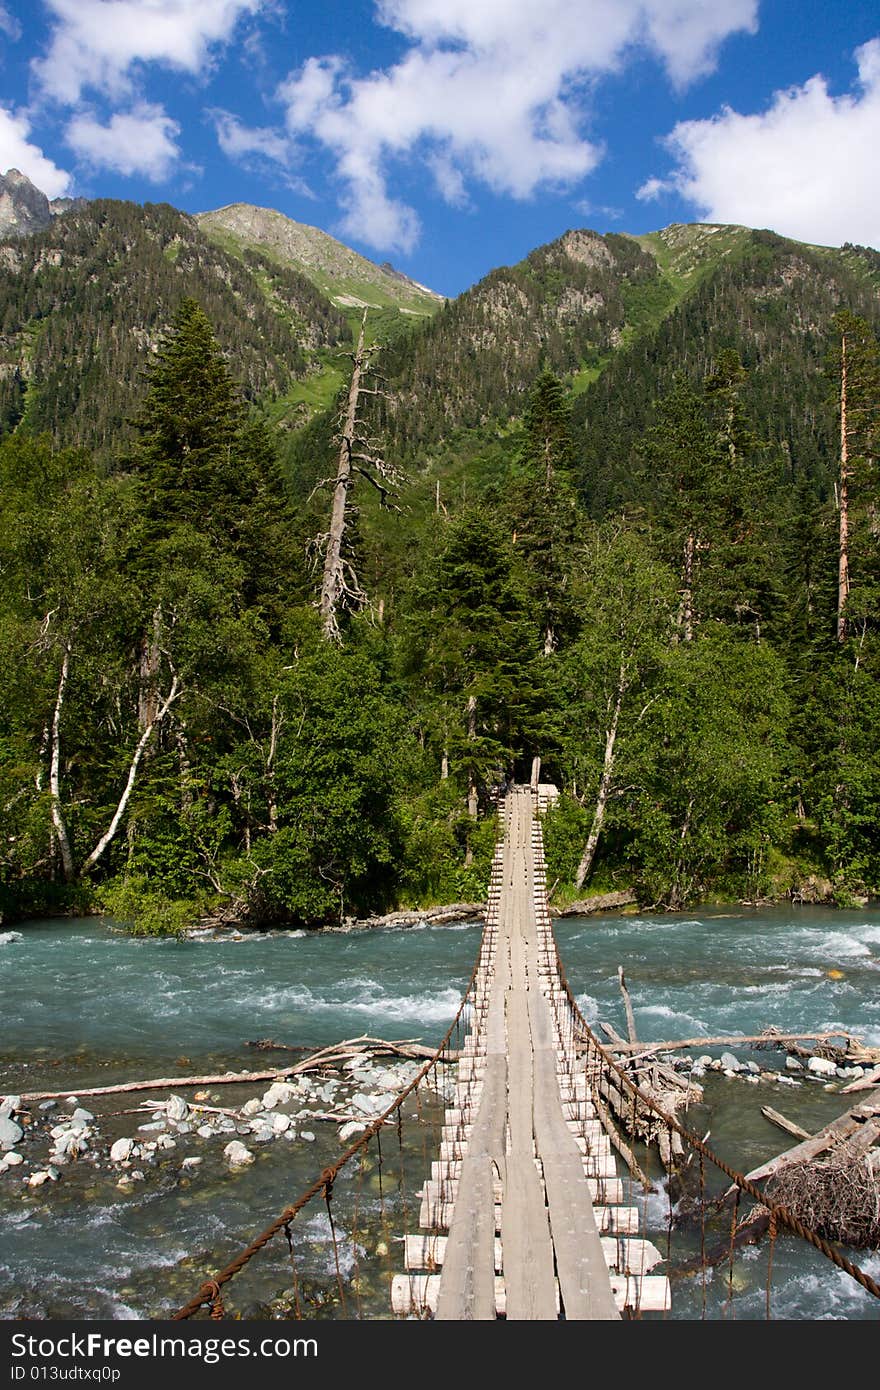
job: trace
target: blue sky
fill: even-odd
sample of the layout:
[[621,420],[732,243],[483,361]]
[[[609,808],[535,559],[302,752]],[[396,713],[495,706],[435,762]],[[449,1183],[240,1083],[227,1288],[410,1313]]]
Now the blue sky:
[[450,295],[574,226],[639,233],[679,221],[736,221],[827,245],[851,241],[880,247],[880,15],[872,0],[397,0],[0,0],[0,172],[17,166],[48,193],[165,201],[192,212],[245,200],[328,230],[375,260],[388,259],[430,287]]

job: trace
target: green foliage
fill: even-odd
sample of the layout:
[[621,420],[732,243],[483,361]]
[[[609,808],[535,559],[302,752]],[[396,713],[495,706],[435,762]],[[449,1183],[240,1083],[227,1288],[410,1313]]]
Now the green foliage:
[[[873,259],[852,247],[837,256],[743,230],[670,229],[648,253],[630,239],[574,232],[489,278],[410,335],[394,312],[376,318],[388,394],[371,398],[392,458],[419,458],[398,513],[362,497],[353,532],[375,609],[351,621],[344,650],[321,642],[304,542],[324,525],[311,492],[332,452],[329,414],[289,437],[280,467],[270,421],[290,418],[295,373],[320,362],[314,401],[323,400],[349,328],[275,262],[249,252],[226,258],[174,210],[94,203],[86,215],[12,247],[0,289],[8,369],[1,377],[0,536],[0,909],[9,916],[99,904],[143,933],[177,933],[199,920],[318,925],[399,906],[483,897],[495,837],[494,793],[505,778],[527,779],[535,753],[564,794],[545,820],[549,872],[567,894],[603,804],[590,886],[634,886],[644,902],[674,908],[710,895],[760,896],[821,872],[843,902],[880,889],[880,773],[875,736],[880,718],[880,546],[876,521],[878,381]],[[843,329],[852,336],[851,592],[847,641],[836,641],[837,514],[830,485],[839,464],[837,406],[824,366]],[[595,379],[569,409],[564,378]],[[81,450],[56,447],[59,439],[93,439],[100,463]],[[66,826],[71,866],[64,867],[59,822]],[[833,320],[843,301],[863,316]]]

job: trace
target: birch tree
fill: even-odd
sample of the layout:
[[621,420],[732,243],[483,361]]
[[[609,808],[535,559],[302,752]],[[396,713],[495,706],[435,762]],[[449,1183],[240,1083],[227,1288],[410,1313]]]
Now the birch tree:
[[575,582],[582,632],[564,664],[564,738],[569,772],[578,800],[591,811],[591,824],[574,879],[579,891],[590,876],[611,801],[622,789],[621,767],[632,770],[628,740],[633,728],[642,720],[654,697],[655,676],[674,633],[675,601],[675,576],[656,560],[641,537],[618,528],[598,532],[579,559]]

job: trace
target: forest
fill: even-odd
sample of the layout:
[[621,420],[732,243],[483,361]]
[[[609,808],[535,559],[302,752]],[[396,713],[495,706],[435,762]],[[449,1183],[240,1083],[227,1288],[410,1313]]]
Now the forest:
[[[560,904],[625,887],[644,905],[675,911],[695,902],[781,898],[856,904],[880,890],[880,688],[878,463],[880,367],[875,298],[856,273],[810,300],[810,353],[794,354],[776,303],[756,336],[738,332],[776,249],[754,240],[749,255],[676,306],[645,252],[616,236],[605,259],[582,260],[562,289],[556,252],[487,280],[421,327],[373,335],[369,312],[348,321],[290,273],[253,258],[275,311],[245,319],[237,353],[220,343],[217,318],[230,327],[238,261],[170,311],[134,408],[118,393],[93,410],[76,372],[92,369],[63,306],[80,289],[56,285],[39,312],[41,345],[58,338],[37,392],[6,372],[0,480],[0,906],[4,919],[101,910],[145,933],[177,933],[200,923],[321,926],[388,910],[484,898],[494,838],[494,795],[509,778],[527,779],[534,756],[563,793],[545,823],[549,878]],[[281,393],[318,345],[347,364],[338,401],[292,435],[277,428],[266,398]],[[521,352],[506,353],[498,306],[508,301],[541,329]],[[182,255],[201,265],[196,239],[164,255],[162,213],[150,212],[158,284]],[[820,269],[803,256],[785,311],[800,312]],[[3,333],[34,309],[7,297]]]

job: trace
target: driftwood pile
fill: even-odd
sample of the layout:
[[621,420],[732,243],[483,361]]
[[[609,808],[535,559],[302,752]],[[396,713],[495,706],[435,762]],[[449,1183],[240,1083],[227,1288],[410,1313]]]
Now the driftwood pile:
[[[629,1043],[608,1023],[601,1024],[617,1055],[618,1062],[628,1078],[663,1115],[676,1118],[677,1113],[702,1099],[703,1089],[694,1081],[679,1076],[672,1066],[658,1058],[654,1048],[647,1048],[638,1040],[632,1007],[622,967],[618,967],[618,976],[626,1014]],[[600,1116],[607,1121],[609,1113],[632,1139],[647,1145],[656,1145],[665,1169],[674,1172],[685,1155],[683,1142],[679,1134],[668,1126],[656,1111],[636,1097],[619,1078],[596,1064],[591,1077],[594,1103]],[[649,1182],[628,1145],[612,1131],[612,1140],[635,1178],[650,1188]]]
[[[692,1047],[748,1045],[755,1048],[783,1050],[809,1068],[810,1059],[819,1057],[839,1068],[871,1068],[842,1088],[842,1093],[869,1093],[813,1135],[769,1106],[761,1107],[765,1118],[800,1141],[746,1175],[753,1182],[762,1184],[768,1205],[752,1206],[736,1225],[735,1246],[754,1243],[769,1229],[770,1206],[784,1206],[806,1226],[827,1239],[856,1248],[880,1249],[880,1049],[866,1047],[850,1033],[783,1034],[772,1026],[751,1037],[694,1038],[646,1044],[638,1039],[633,1011],[622,968],[617,970],[627,1024],[628,1040],[607,1023],[601,1025],[623,1073],[662,1114],[674,1120],[683,1109],[702,1100],[702,1087],[677,1073],[666,1054]],[[596,1067],[592,1076],[594,1102],[605,1123],[612,1117],[631,1140],[657,1147],[661,1161],[680,1191],[679,1216],[683,1219],[704,1208],[705,1198],[685,1195],[681,1182],[687,1169],[682,1138],[651,1109],[640,1102],[616,1076]],[[620,1134],[611,1139],[639,1182],[651,1186],[632,1150]],[[730,1253],[729,1235],[716,1252],[720,1260]],[[731,1187],[721,1204],[728,1207],[736,1198],[737,1188]],[[713,1253],[707,1250],[706,1263],[713,1263]]]

